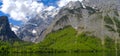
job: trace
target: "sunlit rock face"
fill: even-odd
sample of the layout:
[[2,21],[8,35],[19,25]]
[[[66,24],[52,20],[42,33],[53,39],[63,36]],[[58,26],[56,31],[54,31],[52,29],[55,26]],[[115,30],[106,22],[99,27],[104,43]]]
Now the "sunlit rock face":
[[5,41],[11,41],[12,42],[16,40],[19,40],[13,31],[11,30],[10,25],[8,19],[8,17],[6,16],[0,16],[0,40]]
[[[78,31],[78,34],[82,32],[88,33],[88,35],[92,35],[98,37],[115,37],[115,33],[116,34],[114,31],[110,31],[110,30],[106,25],[111,27],[115,26],[113,24],[109,24],[107,20],[112,20],[110,19],[114,18],[118,19],[119,22],[119,0],[102,0],[104,1],[98,0],[83,0],[82,2],[78,1],[72,1],[70,2],[65,6],[60,9],[58,13],[56,13],[57,12],[53,10],[51,14],[50,15],[48,11],[45,11],[39,15],[38,15],[31,19],[22,27],[18,30],[18,35],[22,40],[34,42],[38,42],[42,41],[45,37],[45,36],[51,32],[56,31],[62,29],[67,26],[71,26]],[[105,18],[108,17],[108,19]],[[54,11],[55,13],[53,13]]]
[[117,9],[115,8],[120,9],[120,0],[84,0],[81,2],[85,4],[84,5],[92,7],[96,9],[98,9],[102,11],[105,9]]
[[[97,9],[93,7],[90,5],[85,5],[85,4],[78,1],[76,2],[70,2],[70,4],[69,3],[61,9],[59,13],[56,15],[55,19],[51,25],[47,28],[47,31],[46,29],[43,35],[44,35],[44,36],[53,31],[59,30],[62,29],[67,26],[71,26],[77,30],[78,32],[78,34],[84,32],[89,35],[90,35],[102,38],[108,36],[106,37],[110,37],[114,39],[113,37],[117,37],[115,36],[115,32],[110,30],[110,28],[108,27],[106,27],[106,25],[112,27],[113,27],[113,24],[110,24],[107,22],[113,18],[116,20],[117,19],[119,20],[119,13],[117,8],[116,5],[110,6],[111,4],[109,5],[108,3],[107,5],[108,7],[104,8],[106,7],[104,5],[103,8],[101,4],[101,6],[102,8]],[[114,9],[109,9],[107,8],[110,7],[108,8],[112,8]],[[89,0],[88,3],[90,3]],[[71,3],[73,5],[70,5]],[[116,18],[114,18],[115,16]],[[108,17],[110,18],[107,18]]]

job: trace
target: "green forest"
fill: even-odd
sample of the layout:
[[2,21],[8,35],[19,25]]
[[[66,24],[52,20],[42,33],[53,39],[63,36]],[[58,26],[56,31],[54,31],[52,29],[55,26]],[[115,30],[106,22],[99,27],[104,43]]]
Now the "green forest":
[[[29,53],[34,53],[38,52],[45,53],[49,53],[58,52],[56,53],[63,52],[99,52],[104,50],[105,51],[115,51],[115,48],[120,46],[118,45],[116,47],[115,42],[115,40],[108,38],[110,37],[105,37],[105,43],[103,46],[101,43],[101,39],[94,36],[89,36],[84,33],[82,33],[78,34],[77,31],[70,26],[68,26],[63,29],[56,31],[53,32],[47,35],[45,39],[41,42],[36,44],[34,43],[27,42],[17,41],[13,43],[6,42],[0,41],[0,52],[15,53],[24,53],[22,52],[26,53],[24,52]],[[116,43],[118,44],[120,43]],[[119,48],[118,49],[119,51]]]

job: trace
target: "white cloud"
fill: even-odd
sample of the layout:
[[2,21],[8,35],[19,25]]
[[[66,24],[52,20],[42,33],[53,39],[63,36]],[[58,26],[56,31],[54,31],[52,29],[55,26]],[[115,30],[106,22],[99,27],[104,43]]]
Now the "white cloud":
[[0,10],[5,13],[10,15],[12,19],[13,18],[15,20],[19,21],[23,21],[24,22],[28,20],[27,16],[28,17],[30,17],[32,15],[37,15],[35,14],[41,12],[44,7],[43,3],[38,3],[37,0],[2,0],[3,4],[1,9]]
[[61,0],[57,3],[59,7],[63,7],[64,6],[71,1],[83,1],[81,0]]
[[13,26],[12,25],[11,30],[15,32],[16,35],[19,28],[18,26]]
[[48,7],[44,10],[50,11],[56,8],[54,6],[50,6]]

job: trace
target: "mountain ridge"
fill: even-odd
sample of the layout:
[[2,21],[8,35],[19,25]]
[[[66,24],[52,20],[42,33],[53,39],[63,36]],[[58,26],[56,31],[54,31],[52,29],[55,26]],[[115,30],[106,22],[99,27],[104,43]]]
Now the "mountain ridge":
[[[85,8],[81,5],[82,3],[77,1],[77,3],[81,3],[79,7],[74,7],[72,8],[68,6],[62,8],[56,16],[54,21],[53,22],[47,29],[43,34],[43,38],[48,34],[53,31],[58,31],[56,30],[62,29],[66,26],[70,25],[75,29],[77,30],[79,34],[83,32],[86,32],[86,34],[91,35],[93,35],[102,39],[104,39],[104,37],[107,37],[105,36],[112,38],[113,40],[115,36],[116,38],[116,33],[112,31],[109,31],[109,30],[105,25],[109,24],[105,21],[106,18],[104,18],[108,16],[109,18],[108,20],[112,19],[116,19],[114,18],[115,16],[117,20],[119,17],[118,10],[116,9],[105,9],[104,11],[100,11],[88,6],[85,6]],[[74,1],[72,4],[75,3]],[[107,25],[109,26],[111,25]]]
[[[116,4],[114,4],[114,1],[111,5],[108,1],[105,5],[106,6],[102,6],[105,4],[101,4],[105,2],[103,1],[97,0],[93,2],[87,2],[87,0],[81,2],[79,1],[72,2],[72,1],[65,6],[61,8],[57,14],[51,19],[48,19],[48,21],[50,20],[51,23],[47,23],[49,24],[47,26],[45,22],[45,25],[43,20],[40,20],[31,19],[31,21],[30,23],[35,23],[33,22],[32,21],[36,20],[35,21],[35,22],[40,21],[42,21],[41,24],[41,26],[36,26],[34,25],[33,27],[29,27],[25,29],[27,30],[27,31],[26,31],[19,33],[19,36],[21,37],[20,35],[24,35],[26,36],[28,32],[29,33],[31,33],[27,35],[30,36],[31,34],[32,38],[30,37],[31,38],[26,37],[25,38],[28,38],[28,42],[29,41],[35,42],[39,42],[43,40],[44,40],[45,36],[51,32],[54,31],[56,31],[65,27],[66,26],[70,25],[75,29],[79,32],[77,33],[85,32],[89,32],[88,36],[89,35],[93,35],[98,37],[102,39],[102,38],[106,36],[110,37],[114,39],[113,37],[116,37],[115,34],[116,36],[116,33],[112,31],[109,31],[108,27],[107,27],[104,25],[110,26],[112,25],[108,25],[107,21],[105,21],[105,17],[107,16],[110,18],[108,19],[113,19],[112,23],[115,19],[113,18],[115,17],[118,18],[119,18],[119,11]],[[98,5],[95,6],[91,3],[95,3],[97,4],[98,2]],[[38,34],[39,35],[33,35],[35,34],[31,32],[34,32]],[[34,27],[38,29],[35,31]],[[28,30],[29,29],[29,28],[33,30],[28,31]],[[29,24],[27,25],[26,23],[26,26],[30,26]],[[27,40],[27,39],[24,39],[24,37],[22,38],[25,40]],[[25,27],[24,26],[23,28],[20,29],[26,28]],[[38,19],[40,18],[38,16],[38,18],[36,17]],[[104,0],[107,1],[109,0]],[[38,31],[39,33],[36,32]],[[116,1],[118,0],[114,0]]]

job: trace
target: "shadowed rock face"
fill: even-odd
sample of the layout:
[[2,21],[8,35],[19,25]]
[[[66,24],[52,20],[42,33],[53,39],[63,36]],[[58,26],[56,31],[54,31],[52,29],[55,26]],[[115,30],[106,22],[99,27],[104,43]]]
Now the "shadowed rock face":
[[37,15],[29,20],[21,27],[19,29],[17,32],[17,36],[21,39],[25,41],[33,42],[37,42],[35,40],[39,38],[41,38],[38,40],[40,40],[44,39],[40,37],[43,31],[46,30],[46,29],[52,22],[54,16],[57,12],[57,10],[52,10],[54,11],[44,11],[41,13],[39,14],[41,15]]
[[15,40],[19,40],[15,34],[11,29],[9,24],[8,17],[6,16],[0,16],[0,40],[5,41],[10,41],[14,42]]

